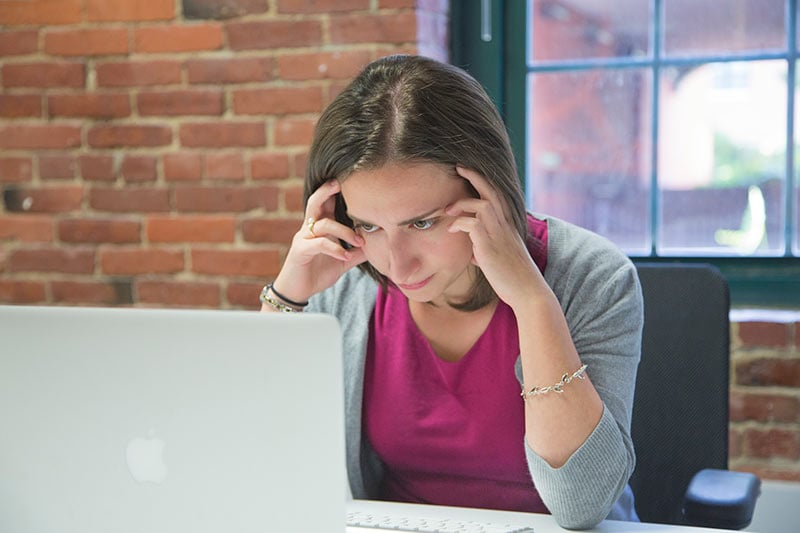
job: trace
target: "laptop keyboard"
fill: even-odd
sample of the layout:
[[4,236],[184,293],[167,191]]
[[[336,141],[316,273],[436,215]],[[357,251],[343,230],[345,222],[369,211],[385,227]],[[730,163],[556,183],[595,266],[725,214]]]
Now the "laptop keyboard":
[[507,525],[500,523],[476,521],[466,521],[442,518],[427,518],[403,515],[399,514],[373,513],[358,511],[353,511],[347,513],[346,526],[353,527],[380,530],[412,532],[421,533],[534,533],[533,528]]

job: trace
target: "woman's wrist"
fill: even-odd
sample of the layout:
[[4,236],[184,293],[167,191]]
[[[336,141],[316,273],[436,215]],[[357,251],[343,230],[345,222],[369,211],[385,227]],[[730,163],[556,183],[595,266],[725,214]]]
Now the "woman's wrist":
[[517,316],[537,317],[544,311],[552,310],[554,305],[561,312],[560,305],[553,292],[544,280],[531,279],[524,283],[520,283],[516,291],[508,299],[503,301],[514,311]]
[[271,282],[262,288],[259,298],[262,304],[262,309],[265,307],[272,310],[282,312],[302,312],[308,302],[300,302],[288,301],[280,296],[275,290]]
[[308,300],[296,300],[289,297],[275,287],[275,282],[268,284],[268,286],[273,295],[283,302],[293,307],[300,308],[304,308],[309,304]]
[[285,267],[273,280],[269,285],[272,287],[272,291],[275,296],[283,302],[296,307],[305,307],[313,293],[308,290],[307,283],[296,283],[292,281],[298,276],[292,276]]

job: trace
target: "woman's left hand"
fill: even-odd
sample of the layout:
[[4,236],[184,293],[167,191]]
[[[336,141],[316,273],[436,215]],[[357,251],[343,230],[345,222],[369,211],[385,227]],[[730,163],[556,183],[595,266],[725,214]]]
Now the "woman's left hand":
[[451,232],[462,231],[469,235],[473,245],[473,263],[480,268],[500,299],[513,308],[515,298],[525,297],[523,288],[529,286],[537,278],[538,270],[529,253],[523,239],[519,234],[508,213],[508,207],[502,197],[493,189],[482,175],[472,170],[456,165],[456,172],[471,184],[481,197],[458,200],[446,209],[447,214],[456,217],[447,230]]

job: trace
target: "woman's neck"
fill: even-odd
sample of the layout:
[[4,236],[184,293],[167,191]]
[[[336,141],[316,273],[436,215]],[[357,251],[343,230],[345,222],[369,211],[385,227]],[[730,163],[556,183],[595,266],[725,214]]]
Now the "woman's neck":
[[456,309],[448,305],[435,305],[428,303],[408,301],[411,316],[421,333],[426,337],[435,353],[443,360],[454,362],[460,360],[478,340],[489,325],[497,307],[497,300],[475,311],[464,311]]

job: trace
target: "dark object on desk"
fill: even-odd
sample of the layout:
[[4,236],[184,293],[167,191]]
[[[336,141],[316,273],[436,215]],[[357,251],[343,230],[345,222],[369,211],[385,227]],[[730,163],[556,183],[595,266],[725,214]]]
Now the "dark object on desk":
[[[638,371],[631,430],[637,457],[637,465],[631,480],[638,515],[642,521],[735,529],[744,528],[750,523],[760,484],[759,478],[751,474],[728,471],[729,377],[729,296],[727,283],[716,268],[710,265],[669,263],[642,263],[637,265],[643,292],[645,313],[641,364]],[[687,491],[694,476],[707,468],[693,484],[691,490]]]
[[760,481],[756,476],[746,473],[712,469],[701,470],[692,480],[686,494],[684,509],[685,516],[690,523],[700,523],[712,527],[726,529],[742,529],[748,526],[752,518],[755,504],[760,488]]

